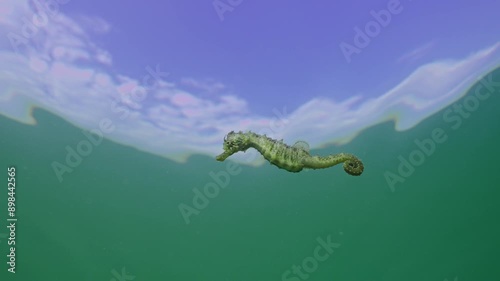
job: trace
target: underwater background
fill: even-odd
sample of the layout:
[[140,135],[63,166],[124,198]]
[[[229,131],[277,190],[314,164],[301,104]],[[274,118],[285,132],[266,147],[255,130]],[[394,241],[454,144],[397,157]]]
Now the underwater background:
[[[500,280],[500,175],[498,168],[500,133],[500,22],[492,17],[494,1],[465,2],[440,4],[428,15],[425,7],[392,14],[398,24],[390,23],[370,44],[346,55],[343,42],[356,43],[356,26],[363,26],[375,17],[371,11],[398,10],[399,1],[350,2],[340,1],[331,7],[320,1],[307,8],[316,11],[321,19],[312,23],[309,17],[295,18],[303,7],[292,0],[294,26],[322,26],[330,16],[317,8],[327,6],[338,16],[347,10],[348,31],[331,31],[332,42],[322,40],[324,31],[297,30],[300,41],[312,40],[318,46],[328,45],[336,55],[329,60],[324,49],[306,48],[303,60],[294,57],[296,50],[278,48],[279,43],[256,43],[243,51],[234,50],[235,54],[211,53],[232,72],[241,71],[241,76],[220,75],[223,71],[208,61],[186,61],[186,69],[176,69],[175,57],[199,54],[198,47],[215,48],[216,41],[226,50],[249,43],[242,38],[254,38],[268,18],[253,24],[266,2],[218,1],[208,2],[208,12],[195,12],[192,5],[167,1],[170,9],[181,11],[188,5],[191,13],[235,36],[234,41],[197,34],[200,46],[177,44],[188,49],[182,52],[170,51],[172,76],[165,80],[156,63],[168,64],[167,58],[152,59],[140,44],[164,42],[153,37],[115,50],[111,41],[144,32],[119,26],[113,32],[103,20],[81,16],[91,4],[74,1],[4,1],[0,6],[0,30],[6,34],[0,41],[0,166],[4,173],[0,191],[0,280],[140,281],[144,280],[215,281],[279,280],[428,281]],[[270,164],[251,148],[218,163],[214,157],[222,151],[223,138],[230,130],[255,131],[291,145],[297,141],[309,142],[313,156],[349,152],[362,159],[365,169],[361,176],[350,176],[338,165],[331,168],[290,173]],[[53,11],[57,7],[59,15],[27,42],[13,22]],[[463,23],[463,13],[470,12],[470,22],[444,30],[424,28],[435,41],[425,41],[404,28],[416,21],[446,22],[444,15],[454,24]],[[15,176],[15,231],[9,227],[9,181]],[[199,32],[192,21],[169,15],[186,25],[164,27],[178,29],[179,35]],[[161,74],[153,86],[141,79],[150,66]],[[139,102],[124,93],[139,87],[149,95]],[[124,3],[123,11],[139,10],[130,17],[145,18],[143,8]],[[336,89],[325,77],[345,71]],[[188,68],[198,77],[213,76],[218,79],[183,79]],[[12,267],[11,240],[15,240],[15,274],[7,270]],[[109,47],[118,63],[112,64],[111,56],[94,45]],[[155,36],[162,30],[158,24],[148,23]],[[316,69],[311,66],[325,57],[324,69]],[[93,37],[84,31],[90,26],[100,35]],[[262,54],[268,56],[254,65],[249,62]],[[284,4],[269,4],[275,14]],[[392,45],[406,37],[409,45]],[[333,65],[333,73],[324,74],[327,65]],[[300,65],[306,73],[294,76]],[[473,42],[466,49],[460,40]],[[228,80],[231,87],[215,81]],[[113,33],[110,40],[100,33]],[[276,65],[290,59],[290,65]],[[267,39],[276,37],[264,31]]]
[[[54,175],[50,162],[61,154],[61,147],[82,141],[82,131],[44,110],[35,110],[34,115],[39,122],[37,126],[22,125],[2,117],[0,123],[4,131],[1,142],[2,164],[16,167],[19,226],[17,230],[19,265],[15,278],[1,273],[8,280],[121,280],[170,280],[301,280],[292,274],[282,279],[283,274],[313,255],[320,238],[335,243],[333,252],[310,273],[310,280],[461,280],[495,280],[500,274],[498,265],[500,196],[498,165],[500,134],[500,92],[497,84],[494,92],[454,129],[455,122],[446,122],[443,116],[447,109],[435,114],[411,130],[395,132],[391,123],[385,123],[365,131],[350,144],[311,151],[321,155],[343,151],[356,152],[364,162],[365,172],[359,177],[348,176],[340,167],[297,173],[289,173],[267,164],[261,167],[231,166],[227,185],[196,214],[190,215],[188,224],[179,209],[181,202],[193,206],[194,189],[202,190],[207,183],[215,182],[210,173],[229,173],[227,165],[205,156],[191,157],[187,163],[180,165],[171,161],[104,140],[61,184]],[[435,129],[444,131],[444,142],[428,146],[429,157],[414,142],[431,138]],[[398,172],[399,165],[420,150],[425,157],[413,156],[415,171],[407,167]],[[456,105],[463,104],[473,93],[474,86]],[[500,69],[492,75],[494,81],[500,81]],[[2,239],[1,248],[5,249],[6,240]]]

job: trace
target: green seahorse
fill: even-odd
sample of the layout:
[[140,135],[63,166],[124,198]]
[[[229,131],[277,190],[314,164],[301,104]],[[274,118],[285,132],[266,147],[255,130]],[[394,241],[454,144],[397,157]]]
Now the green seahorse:
[[266,160],[279,168],[284,169],[290,172],[299,172],[305,168],[314,169],[318,169],[327,168],[343,162],[343,167],[346,173],[355,176],[361,175],[364,169],[362,161],[352,154],[342,153],[326,156],[311,156],[309,152],[309,147],[307,143],[302,141],[297,141],[292,147],[280,141],[275,140],[263,135],[259,135],[255,133],[251,132],[244,133],[231,131],[224,139],[223,148],[224,152],[215,157],[217,161],[223,161],[230,156],[240,151],[245,152],[248,148],[253,148],[260,152]]

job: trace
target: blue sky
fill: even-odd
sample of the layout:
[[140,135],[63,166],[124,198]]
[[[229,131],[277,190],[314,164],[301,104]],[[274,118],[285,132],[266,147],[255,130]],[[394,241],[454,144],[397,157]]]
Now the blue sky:
[[[141,75],[145,65],[159,64],[171,73],[171,78],[192,77],[199,79],[212,78],[229,86],[234,93],[249,100],[251,109],[262,114],[269,114],[272,108],[286,105],[290,108],[296,108],[311,98],[318,95],[342,99],[358,93],[366,95],[383,93],[412,71],[420,64],[439,58],[460,58],[496,42],[500,37],[500,22],[498,18],[499,2],[493,0],[471,1],[401,1],[402,12],[392,16],[390,24],[382,30],[359,55],[354,55],[351,63],[347,63],[339,47],[340,42],[352,43],[355,33],[353,29],[356,25],[361,28],[372,19],[370,11],[385,9],[390,1],[384,0],[366,1],[243,1],[231,11],[225,12],[223,22],[218,16],[211,1],[157,1],[135,2],[113,1],[73,1],[62,9],[70,15],[89,15],[105,19],[111,26],[110,32],[101,37],[97,36],[97,42],[112,53],[115,67],[131,75]],[[418,60],[398,64],[398,59],[406,53],[427,43],[434,43],[429,51]]]
[[[110,119],[114,129],[103,134],[108,139],[181,162],[194,154],[215,155],[220,152],[222,139],[231,130],[264,132],[291,143],[297,140],[307,140],[312,148],[348,142],[363,130],[382,122],[393,121],[397,130],[406,130],[454,102],[481,76],[500,64],[500,3],[494,0],[466,1],[367,1],[269,1],[228,0],[196,2],[182,1],[150,1],[142,2],[57,0],[50,10],[39,0],[2,0],[0,7],[0,114],[23,123],[37,124],[30,111],[34,107],[43,108],[86,130],[98,129],[103,120]],[[153,86],[147,82],[148,67],[166,72]],[[214,7],[214,3],[237,3],[221,16]],[[357,47],[357,52],[347,56],[340,45]],[[359,32],[372,34],[362,47]],[[283,126],[273,129],[277,117]],[[134,97],[133,93],[144,93],[143,98]],[[34,27],[30,36],[22,32]]]

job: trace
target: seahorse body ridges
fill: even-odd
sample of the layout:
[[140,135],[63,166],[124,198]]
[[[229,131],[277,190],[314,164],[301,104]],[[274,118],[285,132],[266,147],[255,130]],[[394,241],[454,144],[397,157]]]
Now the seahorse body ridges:
[[342,163],[345,171],[349,174],[355,176],[361,175],[364,169],[362,161],[352,154],[342,153],[326,156],[311,156],[306,142],[300,141],[296,142],[292,147],[280,141],[275,140],[263,135],[259,135],[255,133],[251,132],[244,133],[231,131],[224,139],[223,148],[224,152],[217,156],[215,160],[223,161],[231,155],[240,151],[244,152],[249,148],[253,148],[260,152],[266,160],[279,168],[292,172],[299,172],[305,168],[316,169],[327,168]]

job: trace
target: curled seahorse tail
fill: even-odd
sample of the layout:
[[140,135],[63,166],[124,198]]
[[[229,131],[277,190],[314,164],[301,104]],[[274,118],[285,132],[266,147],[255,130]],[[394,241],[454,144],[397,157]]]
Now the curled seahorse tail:
[[362,174],[364,167],[362,161],[355,156],[351,154],[343,153],[331,155],[325,157],[319,156],[314,156],[303,158],[304,168],[319,169],[326,168],[334,166],[338,164],[343,163],[343,167],[346,172],[351,175],[357,176]]
[[361,160],[353,156],[355,158],[348,160],[346,160],[343,165],[343,167],[346,173],[353,176],[358,176],[362,174],[364,170],[364,166]]

